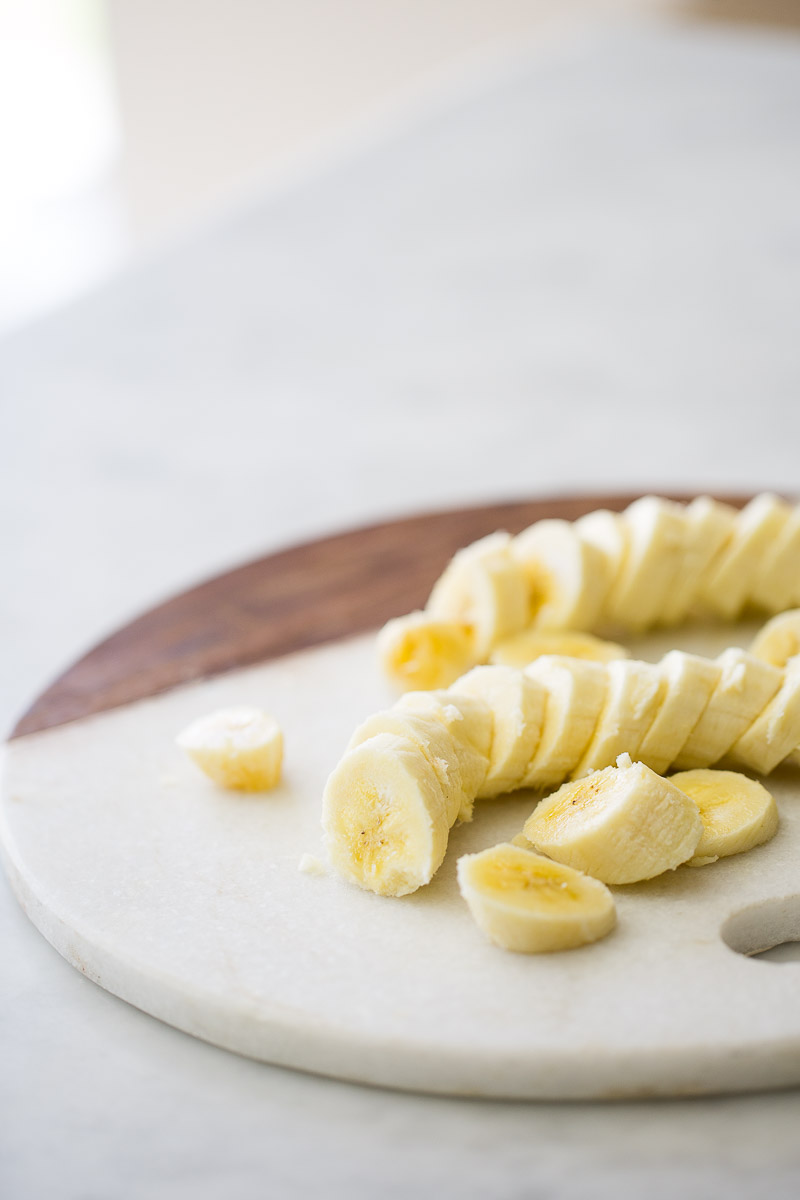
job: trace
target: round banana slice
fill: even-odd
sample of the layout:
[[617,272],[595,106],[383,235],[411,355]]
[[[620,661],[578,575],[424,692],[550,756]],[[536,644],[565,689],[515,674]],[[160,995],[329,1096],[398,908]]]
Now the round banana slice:
[[794,609],[775,616],[764,625],[750,647],[750,653],[759,659],[780,668],[785,667],[790,659],[800,654],[800,609]]
[[666,681],[666,691],[660,706],[636,753],[637,758],[657,773],[662,774],[674,761],[706,708],[721,674],[720,666],[710,660],[678,650],[667,652],[658,666]]
[[685,508],[685,537],[683,566],[662,596],[660,611],[660,624],[673,625],[684,621],[694,605],[704,577],[711,563],[731,538],[739,512],[730,505],[721,503],[707,496],[699,496]]
[[767,841],[774,836],[778,825],[778,811],[774,798],[761,784],[736,772],[705,769],[699,769],[671,775],[670,782],[686,794],[697,806],[703,826],[703,834],[688,865],[704,865],[719,858],[741,853]]
[[490,662],[494,664],[523,668],[541,656],[553,655],[584,659],[592,661],[605,662],[628,657],[630,653],[625,647],[584,632],[552,632],[530,629],[499,643],[490,654]]
[[619,624],[613,611],[612,600],[616,582],[623,574],[628,552],[628,529],[620,514],[600,508],[576,520],[574,527],[581,541],[593,546],[600,552],[604,566],[602,578],[603,596],[596,624]]
[[752,579],[748,597],[755,606],[773,612],[778,612],[800,603],[800,506],[791,510],[785,525],[765,554],[759,571]]
[[416,612],[389,621],[379,633],[377,643],[379,661],[387,677],[399,690],[444,688],[448,686],[476,662],[472,630],[468,624],[445,621],[424,612]]
[[512,552],[512,539],[508,533],[497,532],[457,552],[432,590],[426,608],[431,616],[469,626],[473,633],[475,662],[485,661],[493,645],[498,641],[524,629],[529,623],[530,591],[526,578]]
[[508,950],[524,953],[539,953],[570,949],[602,938],[615,927],[616,911],[611,892],[598,881],[528,850],[509,844],[501,844],[476,854],[461,856],[457,866],[459,887],[475,921],[494,943]]
[[731,760],[766,775],[800,747],[800,657],[795,657],[787,664],[782,684],[777,693],[748,728],[731,747],[728,756]]
[[487,703],[493,714],[493,728],[488,771],[477,797],[493,797],[519,787],[538,743],[544,718],[546,693],[541,685],[521,672],[510,667],[480,666],[465,674],[449,691],[457,701],[462,695]]
[[276,786],[280,779],[283,755],[283,735],[275,719],[255,707],[237,706],[215,712],[192,723],[178,736],[177,742],[208,777],[224,788],[245,791],[264,791]]
[[610,884],[626,884],[648,879],[680,865],[694,854],[704,829],[696,806],[684,792],[640,763],[631,763],[628,755],[621,755],[618,766],[595,772],[587,778],[568,783],[541,802],[523,827],[523,834],[538,851]]
[[415,741],[381,732],[345,754],[329,778],[324,791],[322,821],[330,863],[339,874],[363,888],[382,895],[403,896],[428,883],[444,859],[451,822],[447,802],[434,768]]
[[653,723],[666,693],[666,679],[659,666],[635,660],[617,660],[606,665],[608,684],[605,702],[600,714],[592,737],[571,773],[576,779],[612,765],[620,754],[627,753],[633,757],[638,754],[640,744]]
[[607,584],[606,563],[600,549],[579,536],[574,525],[564,519],[541,520],[517,536],[513,542],[513,553],[527,577],[531,599],[531,621],[537,629],[561,629],[580,630],[592,628],[598,619]]
[[458,766],[463,793],[458,819],[462,821],[471,820],[474,800],[481,790],[489,769],[491,745],[494,720],[492,711],[486,702],[464,695],[457,695],[449,691],[408,692],[395,704],[395,711],[404,711],[435,719],[444,727],[451,741]]
[[561,656],[544,656],[529,665],[523,673],[542,687],[546,694],[544,717],[541,735],[522,781],[522,786],[540,788],[562,782],[570,773],[582,755],[595,729],[599,714],[602,710],[608,684],[607,672],[604,664]]
[[773,495],[766,493],[759,495],[749,502],[737,517],[730,539],[713,561],[701,582],[698,597],[702,604],[714,614],[727,619],[733,619],[740,613],[748,598],[752,582],[759,575],[762,562],[789,519],[791,508]]
[[653,496],[646,496],[632,503],[620,516],[627,529],[627,552],[620,572],[612,588],[608,602],[615,619],[631,630],[641,631],[655,625],[662,613],[664,600],[683,567],[687,525],[684,506]]

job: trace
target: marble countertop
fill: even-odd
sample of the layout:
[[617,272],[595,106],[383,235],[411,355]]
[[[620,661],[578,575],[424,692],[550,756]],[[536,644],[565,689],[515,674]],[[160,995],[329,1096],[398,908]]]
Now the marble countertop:
[[[0,715],[7,724],[51,674],[99,637],[167,593],[268,549],[346,525],[439,505],[596,488],[800,490],[800,362],[797,335],[800,267],[800,44],[796,40],[699,27],[624,26],[572,36],[523,56],[336,162],[0,345],[4,669],[0,683]],[[629,1197],[796,1195],[800,1179],[800,1093],[630,1104],[545,1105],[450,1100],[367,1089],[262,1066],[192,1040],[123,1004],[82,978],[29,925],[2,881],[0,908],[5,967],[1,982],[0,1180],[4,1196],[114,1200],[290,1196]]]

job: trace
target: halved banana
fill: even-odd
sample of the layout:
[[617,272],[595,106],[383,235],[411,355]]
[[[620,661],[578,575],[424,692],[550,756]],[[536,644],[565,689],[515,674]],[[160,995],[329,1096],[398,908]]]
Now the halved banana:
[[246,706],[236,706],[217,711],[190,724],[177,738],[177,743],[212,780],[225,788],[246,791],[263,791],[276,786],[280,779],[283,755],[283,735],[275,719],[257,708]]
[[661,775],[672,763],[683,747],[704,711],[721,676],[721,668],[716,662],[682,651],[674,650],[667,653],[658,665],[666,683],[666,689],[660,706],[636,753],[637,758]]
[[571,522],[554,519],[540,521],[517,536],[512,543],[513,554],[526,575],[531,598],[531,619],[536,629],[568,629],[579,630],[591,628],[597,620],[603,600],[605,561],[600,551],[593,545],[580,537]]
[[573,869],[511,844],[504,843],[476,854],[461,856],[457,866],[459,888],[477,924],[492,941],[506,949],[523,953],[541,953],[573,948],[599,939],[608,934],[617,923],[613,896],[602,883]]
[[684,792],[697,805],[703,826],[703,832],[694,854],[687,865],[704,865],[719,858],[741,853],[767,841],[775,834],[778,824],[778,811],[773,797],[761,784],[737,772],[705,769],[698,769],[671,775],[670,782]]
[[753,577],[748,596],[754,605],[767,611],[778,612],[800,602],[800,507],[795,506],[791,511],[784,526],[764,555],[759,571]]
[[542,685],[511,667],[480,666],[467,673],[450,690],[457,702],[459,697],[469,697],[486,703],[493,713],[493,728],[488,772],[478,793],[478,797],[493,797],[519,786],[538,743],[544,718],[546,694]]
[[703,605],[716,615],[731,620],[740,613],[748,598],[753,579],[757,577],[765,557],[787,523],[791,511],[788,505],[773,495],[767,493],[759,495],[749,502],[737,517],[731,538],[711,563],[700,585],[697,596]]
[[522,668],[543,655],[556,655],[602,662],[629,657],[629,652],[625,647],[584,632],[574,631],[557,632],[531,629],[500,642],[490,654],[490,663]]
[[599,769],[611,766],[620,754],[627,753],[633,757],[638,754],[639,747],[654,720],[665,695],[667,682],[658,665],[632,660],[617,660],[606,665],[608,684],[605,701],[592,737],[571,773],[577,779]]
[[686,539],[686,515],[682,506],[655,496],[646,496],[632,503],[621,515],[627,530],[627,553],[613,585],[607,602],[610,612],[619,623],[634,631],[641,631],[654,625],[662,614],[664,598],[683,567]]
[[608,684],[607,672],[604,664],[561,656],[543,656],[525,668],[525,675],[539,685],[545,692],[544,719],[540,738],[521,781],[522,786],[540,788],[562,782],[570,773],[580,758],[593,734],[603,706]]
[[700,496],[691,501],[685,508],[685,536],[683,565],[663,595],[660,610],[660,624],[673,625],[684,621],[694,606],[703,579],[711,563],[731,538],[739,512],[731,506],[717,501],[707,496]]
[[632,883],[653,877],[676,867],[694,855],[704,829],[695,803],[681,790],[640,763],[632,763],[628,755],[620,755],[619,765],[595,772],[587,778],[567,783],[540,803],[523,827],[524,835],[538,851],[610,884]]
[[704,711],[674,761],[674,765],[682,770],[710,766],[718,762],[750,727],[777,693],[783,682],[783,673],[777,668],[762,662],[746,651],[733,647],[724,651],[716,660],[721,669],[720,677]]
[[793,755],[800,745],[800,657],[794,657],[787,663],[779,690],[729,750],[728,756],[733,762],[742,764],[763,774],[768,774],[786,758]]
[[415,612],[389,621],[379,633],[377,643],[378,656],[384,673],[399,690],[440,688],[447,687],[476,662],[473,634],[470,625],[439,619],[426,612]]
[[451,823],[447,800],[433,766],[414,741],[382,732],[345,753],[328,780],[323,797],[323,826],[330,863],[339,874],[362,887],[382,895],[402,896],[428,883],[444,859]]
[[794,609],[775,616],[764,625],[750,647],[750,653],[763,661],[778,667],[785,667],[790,659],[800,654],[800,609]]
[[457,552],[432,590],[426,608],[431,616],[469,626],[473,632],[475,661],[485,661],[494,643],[523,629],[529,624],[530,590],[525,575],[512,552],[512,540],[509,534],[498,531]]

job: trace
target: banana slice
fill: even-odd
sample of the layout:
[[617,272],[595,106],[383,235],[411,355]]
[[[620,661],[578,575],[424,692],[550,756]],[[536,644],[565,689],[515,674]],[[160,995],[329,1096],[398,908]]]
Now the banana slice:
[[642,631],[654,625],[661,616],[664,600],[683,566],[686,541],[686,516],[682,506],[654,496],[646,496],[632,503],[621,515],[627,529],[627,552],[608,599],[609,610],[617,621],[633,631]]
[[610,602],[616,581],[623,573],[628,551],[628,528],[619,514],[601,508],[578,519],[573,526],[581,541],[594,547],[600,552],[603,566],[598,585],[603,594],[597,618],[592,627],[601,624],[618,624]]
[[457,703],[459,697],[468,697],[487,703],[493,714],[493,728],[488,771],[477,797],[492,797],[519,787],[538,743],[544,718],[546,693],[541,685],[521,672],[508,667],[494,666],[480,666],[467,673],[450,690]]
[[612,895],[602,883],[570,868],[510,844],[500,844],[480,853],[462,856],[457,866],[459,888],[478,926],[494,943],[508,950],[524,953],[541,953],[573,948],[603,938],[616,925],[616,911]]
[[525,675],[542,687],[546,695],[542,732],[522,782],[522,786],[539,788],[560,783],[568,776],[580,758],[593,734],[604,703],[608,682],[605,665],[585,660],[556,656],[543,656],[525,668]]
[[648,879],[680,865],[694,854],[704,829],[695,803],[681,790],[640,763],[632,763],[628,755],[620,755],[618,766],[598,771],[586,778],[567,783],[540,803],[523,828],[523,834],[539,852],[611,884],[626,884]]
[[684,792],[697,805],[703,826],[703,834],[688,865],[704,865],[719,858],[741,853],[767,841],[774,836],[778,825],[778,812],[774,798],[761,784],[736,772],[698,769],[673,775],[669,781]]
[[506,533],[498,532],[458,551],[432,590],[426,608],[432,617],[469,626],[473,632],[475,661],[485,661],[494,643],[523,629],[529,624],[530,590],[524,574],[512,553],[512,538]]
[[476,662],[472,631],[468,624],[444,621],[425,612],[416,612],[389,621],[378,634],[377,649],[380,663],[387,677],[399,690],[443,688],[448,686]]
[[550,632],[531,629],[503,641],[497,645],[490,656],[490,663],[522,668],[541,656],[552,655],[586,659],[591,661],[606,662],[629,656],[629,652],[625,647],[584,632]]
[[777,693],[783,682],[783,673],[777,668],[762,662],[746,651],[734,647],[726,650],[716,660],[721,670],[720,677],[705,709],[675,760],[673,765],[682,770],[709,766],[719,761],[749,728]]
[[731,620],[739,614],[746,603],[753,580],[758,577],[762,563],[789,519],[791,509],[774,495],[766,493],[759,495],[747,504],[737,518],[731,538],[712,562],[698,589],[698,599],[715,615]]
[[739,512],[731,506],[714,500],[707,496],[699,496],[685,508],[685,538],[683,567],[673,579],[669,587],[663,594],[660,612],[660,622],[665,625],[673,625],[684,621],[694,606],[702,581],[711,563],[731,538]]
[[564,629],[579,630],[591,628],[598,618],[603,599],[605,575],[605,559],[595,546],[579,537],[573,525],[568,520],[541,520],[517,536],[513,542],[513,554],[525,573],[530,590],[532,622],[537,629]]
[[790,659],[800,654],[800,609],[794,609],[776,616],[766,623],[754,640],[750,648],[750,653],[761,660],[777,667],[784,667]]
[[793,507],[784,526],[764,556],[759,572],[753,578],[748,597],[755,606],[767,611],[778,612],[800,603],[800,507]]
[[666,680],[658,665],[632,660],[617,660],[606,665],[608,684],[605,702],[599,716],[594,733],[584,752],[571,772],[574,778],[580,778],[594,771],[612,765],[621,753],[637,756],[640,745],[654,721],[666,693]]
[[800,747],[800,657],[794,657],[789,662],[785,670],[782,684],[774,697],[763,709],[753,722],[731,747],[728,755],[733,762],[742,764],[763,774],[768,774],[784,760]]
[[328,779],[323,796],[323,826],[330,863],[340,875],[366,889],[382,895],[403,896],[428,883],[444,859],[451,823],[446,799],[434,768],[415,742],[383,732],[347,752]]
[[663,774],[680,752],[704,711],[721,676],[721,666],[710,660],[678,650],[667,652],[658,667],[666,681],[666,690],[661,704],[650,727],[645,734],[636,753],[638,758],[658,774]]
[[178,736],[177,742],[208,777],[224,788],[246,791],[263,791],[276,786],[280,779],[283,755],[283,737],[279,725],[272,717],[258,709],[246,706],[237,706],[215,712],[192,723]]
[[452,744],[459,770],[463,793],[462,803],[458,816],[461,821],[471,820],[474,800],[481,792],[489,769],[494,720],[491,708],[483,701],[464,695],[457,695],[449,691],[407,692],[395,705],[395,710],[406,711],[437,720],[444,727]]

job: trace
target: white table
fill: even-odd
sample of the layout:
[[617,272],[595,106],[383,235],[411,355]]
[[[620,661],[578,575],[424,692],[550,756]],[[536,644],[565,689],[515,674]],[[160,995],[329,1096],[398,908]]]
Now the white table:
[[[55,669],[139,609],[203,576],[296,538],[410,509],[518,495],[603,487],[798,489],[800,429],[800,45],[764,35],[634,25],[553,45],[419,119],[407,129],[177,249],[0,346],[4,665],[0,701],[6,724]],[[69,968],[29,925],[3,885],[0,915],[5,960],[0,992],[0,1191],[11,1198],[164,1198],[373,1196],[552,1197],[795,1196],[800,1182],[800,1093],[666,1103],[555,1106],[454,1101],[376,1091],[264,1067],[191,1040],[115,1000]]]

